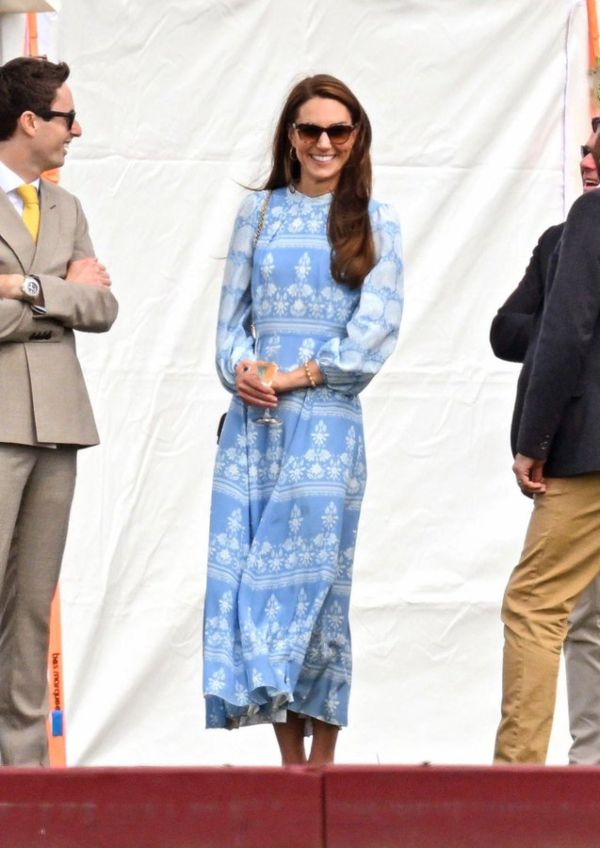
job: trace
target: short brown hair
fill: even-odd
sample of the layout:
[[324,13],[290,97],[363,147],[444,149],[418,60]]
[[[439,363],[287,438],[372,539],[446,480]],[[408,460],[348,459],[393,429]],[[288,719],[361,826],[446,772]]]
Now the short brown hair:
[[16,130],[19,118],[26,110],[36,113],[50,110],[58,89],[63,85],[71,72],[66,62],[54,63],[44,59],[28,57],[19,57],[8,62],[0,68],[0,141],[4,141],[12,137]]

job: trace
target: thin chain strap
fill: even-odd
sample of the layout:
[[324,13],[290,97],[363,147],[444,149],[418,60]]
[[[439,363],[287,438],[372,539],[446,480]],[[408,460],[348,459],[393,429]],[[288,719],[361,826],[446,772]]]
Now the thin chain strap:
[[[253,241],[253,249],[255,249],[260,236],[264,227],[265,219],[271,195],[271,191],[268,191],[263,202],[259,213],[259,217],[257,227]],[[256,331],[254,323],[253,321],[251,324],[251,334],[254,339],[256,339]]]
[[260,210],[258,223],[253,242],[253,247],[255,248],[263,229],[266,217],[266,215],[271,195],[270,190],[266,195]]

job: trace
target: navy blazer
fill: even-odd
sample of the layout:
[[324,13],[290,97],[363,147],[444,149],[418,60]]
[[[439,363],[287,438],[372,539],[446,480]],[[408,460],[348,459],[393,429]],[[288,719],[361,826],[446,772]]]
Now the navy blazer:
[[500,355],[513,339],[515,352],[529,328],[530,336],[519,381],[512,434],[513,450],[546,461],[544,472],[547,476],[571,476],[600,470],[600,191],[592,191],[582,196],[574,203],[563,228],[552,228],[542,236],[528,269],[527,277],[533,264],[538,266],[539,279],[524,286],[525,278],[519,288],[531,293],[541,277],[541,301],[535,311],[512,321],[510,333],[501,326],[510,322],[505,309],[511,300],[519,306],[518,288],[495,318],[492,333],[494,350]]
[[511,427],[511,448],[514,456],[517,451],[517,440],[525,394],[529,379],[539,324],[544,302],[545,283],[554,267],[556,259],[550,263],[563,231],[564,223],[550,227],[542,234],[533,252],[524,276],[516,288],[500,308],[491,325],[490,338],[491,345],[496,356],[507,361],[524,363],[518,381]]

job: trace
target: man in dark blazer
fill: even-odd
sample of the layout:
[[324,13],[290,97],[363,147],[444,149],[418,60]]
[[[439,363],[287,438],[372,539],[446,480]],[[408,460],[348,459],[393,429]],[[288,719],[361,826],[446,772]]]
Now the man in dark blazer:
[[[589,689],[597,690],[600,673],[597,656],[590,676],[580,678],[588,660],[599,653],[597,629],[597,576],[600,571],[600,442],[597,421],[600,409],[600,330],[597,325],[600,311],[600,200],[596,162],[590,158],[591,148],[598,144],[598,121],[593,122],[594,134],[582,152],[583,197],[574,204],[565,224],[548,229],[539,241],[523,281],[500,310],[492,325],[491,342],[497,356],[524,363],[519,380],[511,433],[515,476],[523,493],[534,498],[534,509],[520,562],[511,575],[502,607],[505,636],[502,717],[496,740],[496,762],[544,762],[552,724],[560,650],[567,633],[569,614],[573,622],[566,652],[573,747],[571,757],[573,762],[597,762],[600,714]],[[576,601],[588,586],[588,593],[573,614]]]
[[51,601],[58,579],[75,482],[77,449],[98,443],[98,436],[75,346],[74,330],[102,333],[110,328],[118,312],[106,269],[95,259],[83,210],[74,196],[40,177],[43,172],[63,165],[70,142],[81,134],[68,84],[68,66],[24,57],[0,67],[0,504],[0,755],[3,765],[47,765],[47,658]]

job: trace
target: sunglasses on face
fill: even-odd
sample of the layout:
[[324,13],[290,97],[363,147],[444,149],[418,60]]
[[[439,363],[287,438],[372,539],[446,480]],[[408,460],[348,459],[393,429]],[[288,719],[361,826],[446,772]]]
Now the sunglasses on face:
[[35,113],[41,118],[46,121],[48,121],[55,117],[61,117],[65,118],[67,128],[70,132],[75,121],[76,116],[76,112],[73,110],[67,112],[63,111],[49,110],[47,111],[42,111]]
[[339,124],[335,124],[328,127],[324,127],[311,123],[292,123],[292,127],[296,130],[300,139],[305,142],[317,142],[324,132],[327,136],[332,144],[342,144],[347,142],[357,125]]

